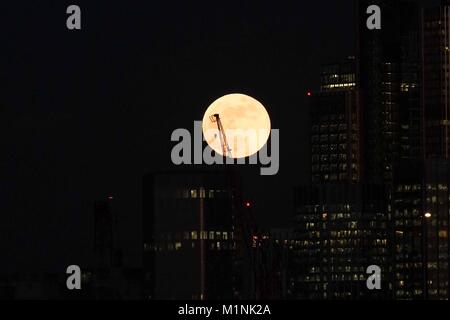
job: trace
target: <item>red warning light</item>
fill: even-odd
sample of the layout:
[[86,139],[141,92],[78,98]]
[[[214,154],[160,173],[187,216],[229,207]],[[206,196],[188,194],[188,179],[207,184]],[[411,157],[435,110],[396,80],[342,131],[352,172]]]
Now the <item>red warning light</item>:
[[307,96],[310,97],[312,96],[312,92],[307,92]]
[[245,205],[246,208],[250,208],[251,207],[251,203],[250,202],[246,202]]
[[112,201],[113,199],[114,201],[114,197],[112,196],[108,196],[108,200]]

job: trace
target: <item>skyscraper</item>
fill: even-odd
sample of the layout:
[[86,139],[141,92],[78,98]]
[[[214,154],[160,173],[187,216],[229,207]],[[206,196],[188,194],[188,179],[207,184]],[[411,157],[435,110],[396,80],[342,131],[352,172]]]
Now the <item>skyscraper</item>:
[[[420,15],[418,5],[413,2],[409,2],[393,0],[380,0],[372,1],[362,0],[357,2],[358,6],[358,27],[357,48],[358,68],[357,79],[360,92],[363,118],[364,170],[364,178],[366,182],[383,183],[392,183],[393,174],[394,162],[401,158],[413,158],[420,154],[421,146],[421,128],[420,79]],[[367,14],[366,10],[369,5],[377,5],[381,8],[382,18],[382,25],[381,30],[369,30],[366,25]]]
[[[296,223],[296,240],[300,242],[296,247],[297,275],[293,291],[294,296],[303,299],[365,299],[384,298],[389,296],[389,281],[390,277],[388,265],[389,261],[389,246],[388,223],[386,216],[386,203],[385,190],[381,187],[358,184],[342,183],[344,184],[322,184],[297,188],[295,193]],[[366,284],[367,275],[366,270],[370,265],[376,265],[381,267],[382,290],[369,291]]]
[[[362,150],[362,116],[358,90],[355,83],[356,73],[356,62],[353,56],[340,64],[329,64],[323,67],[321,79],[321,91],[310,95],[309,102],[311,125],[311,140],[312,166],[311,185],[296,188],[295,193],[296,226],[295,233],[296,237],[295,256],[297,272],[292,290],[294,296],[305,299],[346,299],[384,297],[388,295],[389,287],[389,274],[387,265],[389,261],[389,242],[386,191],[383,185],[363,184],[361,180]],[[382,266],[383,291],[371,292],[366,287],[366,269],[372,265]]]
[[449,299],[449,252],[449,221],[450,195],[449,190],[450,164],[447,160],[429,159],[424,161],[417,161],[413,168],[409,162],[407,166],[399,166],[395,181],[393,195],[394,245],[393,287],[395,297],[399,299]]
[[[422,158],[423,143],[421,91],[421,64],[420,11],[416,3],[411,2],[379,0],[371,1],[357,1],[357,45],[355,75],[355,86],[333,83],[333,79],[343,79],[339,74],[322,76],[321,94],[316,101],[310,99],[312,125],[319,121],[322,126],[338,108],[332,106],[342,105],[337,98],[328,98],[329,91],[347,95],[355,95],[352,114],[357,116],[341,118],[353,120],[349,123],[353,130],[351,139],[346,140],[346,144],[352,151],[351,155],[355,162],[350,164],[353,170],[348,179],[330,179],[321,169],[331,174],[333,170],[321,163],[317,168],[316,161],[329,160],[329,155],[323,154],[319,159],[316,155],[319,150],[325,153],[331,146],[328,135],[312,138],[312,186],[296,188],[296,205],[297,233],[302,246],[297,255],[301,269],[296,288],[299,297],[337,299],[393,298],[393,249],[395,245],[393,211],[398,200],[394,198],[393,188],[397,168],[402,164],[402,170],[412,170],[414,162]],[[372,264],[382,269],[382,289],[372,291],[367,288],[365,271]],[[368,16],[365,9],[374,4],[382,9],[382,30],[368,30],[366,23]],[[332,127],[324,127],[324,134]],[[324,94],[329,101],[323,99]]]
[[448,195],[449,178],[448,145],[448,80],[449,54],[448,49],[449,7],[444,0],[440,7],[422,9],[421,30],[421,102],[421,120],[422,146],[415,159],[397,162],[392,191],[392,208],[394,231],[394,270],[395,279],[393,283],[395,297],[401,299],[449,299],[448,236],[449,228]]
[[312,183],[343,182],[358,182],[360,178],[360,116],[358,98],[358,94],[355,88],[355,64],[354,57],[350,57],[346,62],[334,64],[330,64],[323,67],[321,79],[321,92],[312,93],[309,99],[309,104],[311,125]]
[[444,0],[442,6],[424,10],[423,17],[423,99],[425,114],[425,156],[428,158],[434,158],[449,159],[449,137],[450,87],[449,79],[450,61],[450,7]]
[[239,294],[235,279],[235,270],[234,259],[237,251],[235,219],[240,206],[239,183],[235,175],[228,172],[209,171],[181,172],[176,171],[151,174],[144,178],[144,214],[143,218],[144,254],[144,271],[146,278],[146,297],[154,299],[186,299],[190,300],[219,299],[230,299]]

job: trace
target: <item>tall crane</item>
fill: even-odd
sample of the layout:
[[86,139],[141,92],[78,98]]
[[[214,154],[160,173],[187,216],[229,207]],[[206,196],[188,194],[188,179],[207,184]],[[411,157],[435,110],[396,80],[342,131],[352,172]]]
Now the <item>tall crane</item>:
[[223,126],[219,114],[215,114],[211,116],[210,117],[211,122],[216,123],[217,123],[222,150],[222,152],[223,156],[227,156],[231,158],[232,156],[232,152],[231,154],[232,149],[229,146]]
[[[233,275],[238,278],[243,273],[251,271],[247,266],[252,266],[256,261],[249,260],[252,254],[253,250],[251,246],[251,237],[256,234],[256,229],[251,208],[252,206],[251,202],[247,202],[243,205],[240,176],[239,172],[231,166],[226,166],[226,171],[229,178],[231,189],[231,197],[233,229],[234,231],[237,247],[233,254],[235,263],[233,265]],[[212,123],[216,123],[219,130],[220,143],[222,148],[223,157],[227,156],[232,158],[231,148],[228,144],[227,138],[219,114],[215,113],[209,117]],[[254,298],[253,284],[245,285],[241,284],[237,286],[239,287],[240,297],[249,297]],[[200,213],[203,215],[203,206]],[[205,286],[205,280],[201,283]],[[204,251],[200,254],[204,256]]]

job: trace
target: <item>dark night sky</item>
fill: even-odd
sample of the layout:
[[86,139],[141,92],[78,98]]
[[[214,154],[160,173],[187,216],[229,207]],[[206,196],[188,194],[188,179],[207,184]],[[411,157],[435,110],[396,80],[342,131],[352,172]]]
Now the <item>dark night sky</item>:
[[[2,43],[0,55],[0,95],[2,156],[0,160],[0,233],[1,271],[24,270],[33,266],[50,270],[87,261],[92,243],[92,202],[113,194],[120,212],[121,232],[128,264],[139,263],[141,220],[141,178],[147,172],[170,168],[171,132],[177,128],[192,128],[194,120],[201,120],[205,108],[218,97],[231,92],[242,92],[253,96],[263,103],[271,115],[273,127],[281,130],[281,160],[279,176],[260,177],[256,168],[245,171],[247,195],[255,199],[255,208],[260,224],[265,228],[290,226],[293,217],[292,186],[308,181],[308,145],[305,91],[317,88],[321,63],[337,61],[354,53],[353,16],[352,1],[270,1],[266,0],[188,1],[25,1],[0,3]],[[66,7],[74,2],[82,8],[82,30],[75,32],[66,30]]]

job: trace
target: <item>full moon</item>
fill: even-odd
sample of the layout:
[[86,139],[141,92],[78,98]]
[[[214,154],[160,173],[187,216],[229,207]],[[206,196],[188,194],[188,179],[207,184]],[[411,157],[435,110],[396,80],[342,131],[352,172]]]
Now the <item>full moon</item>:
[[[255,99],[247,95],[241,94],[229,94],[218,99],[211,104],[205,113],[202,124],[203,134],[208,145],[217,153],[236,159],[249,157],[260,151],[266,143],[270,135],[271,129],[271,123],[269,115],[263,105]],[[225,155],[224,152],[227,148],[229,152]],[[222,130],[219,129],[221,123]],[[224,145],[227,146],[224,150]]]

